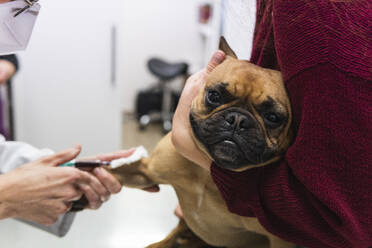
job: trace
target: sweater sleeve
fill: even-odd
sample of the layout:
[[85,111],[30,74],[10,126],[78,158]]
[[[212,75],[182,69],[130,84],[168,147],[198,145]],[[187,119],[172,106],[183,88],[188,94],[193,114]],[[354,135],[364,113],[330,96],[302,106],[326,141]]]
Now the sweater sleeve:
[[[372,158],[372,83],[370,30],[366,22],[371,14],[366,5],[358,5],[354,2],[310,1],[300,0],[296,1],[276,0],[274,4],[274,21],[275,45],[281,70],[291,99],[294,120],[297,136],[293,144],[288,150],[283,160],[275,164],[238,173],[224,170],[213,164],[211,168],[211,174],[231,212],[244,216],[256,216],[267,230],[286,240],[312,248],[326,247],[343,248],[350,247],[367,248],[372,246]],[[287,14],[278,16],[278,12]]]
[[372,82],[343,73],[330,64],[322,64],[306,71],[293,78],[290,85],[306,84],[302,93],[307,95],[296,104],[302,104],[302,118],[295,143],[290,147],[284,159],[280,163],[239,173],[224,170],[212,164],[211,173],[231,212],[244,216],[256,216],[267,230],[287,240],[310,247],[370,247],[372,243],[372,195],[370,187],[372,183],[372,120],[371,116],[372,110]]

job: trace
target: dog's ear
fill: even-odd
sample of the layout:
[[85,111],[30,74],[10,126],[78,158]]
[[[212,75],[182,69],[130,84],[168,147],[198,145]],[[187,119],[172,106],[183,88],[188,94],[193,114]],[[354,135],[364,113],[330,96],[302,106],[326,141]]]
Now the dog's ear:
[[225,54],[234,58],[237,59],[237,57],[235,53],[230,47],[226,40],[222,35],[220,38],[219,47],[219,49],[223,51]]

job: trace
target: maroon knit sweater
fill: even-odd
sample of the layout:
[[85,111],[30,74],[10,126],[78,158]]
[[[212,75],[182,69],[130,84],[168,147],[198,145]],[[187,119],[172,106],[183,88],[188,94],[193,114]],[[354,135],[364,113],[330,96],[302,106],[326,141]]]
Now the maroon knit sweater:
[[294,127],[298,133],[294,143],[288,150],[283,160],[275,164],[238,173],[225,170],[215,165],[211,166],[211,174],[231,212],[244,216],[256,216],[267,230],[286,240],[312,248],[342,248],[346,247],[365,248],[372,247],[372,62],[372,17],[371,0],[364,1],[352,0],[285,0],[259,1],[253,51],[251,61],[264,67],[280,68],[292,103]]

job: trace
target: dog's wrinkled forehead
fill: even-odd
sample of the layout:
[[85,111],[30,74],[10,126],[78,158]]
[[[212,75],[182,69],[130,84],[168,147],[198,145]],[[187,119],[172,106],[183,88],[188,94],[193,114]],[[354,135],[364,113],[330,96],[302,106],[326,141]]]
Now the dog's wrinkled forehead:
[[286,93],[282,83],[281,76],[279,72],[262,68],[243,60],[228,57],[223,63],[216,67],[214,71],[209,76],[207,79],[205,89],[211,89],[215,88],[229,94],[233,97],[242,101],[244,100],[252,104],[257,105],[265,102],[271,99],[286,106],[287,102]]

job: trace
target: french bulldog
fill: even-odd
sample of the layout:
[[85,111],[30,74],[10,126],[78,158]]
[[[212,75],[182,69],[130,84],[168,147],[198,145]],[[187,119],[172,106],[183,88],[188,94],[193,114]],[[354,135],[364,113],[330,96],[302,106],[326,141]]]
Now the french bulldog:
[[[192,103],[190,114],[191,134],[200,151],[204,152],[216,165],[225,169],[239,172],[253,168],[270,164],[280,159],[291,143],[293,136],[291,125],[292,116],[290,102],[279,71],[262,68],[243,60],[239,60],[224,38],[221,38],[220,47],[227,55],[225,61],[216,67],[209,75],[204,86]],[[158,144],[150,156],[134,163],[113,169],[107,169],[125,186],[142,189],[159,184],[169,184],[174,188],[184,215],[184,222],[163,241],[149,247],[161,247],[198,247],[195,243],[230,248],[266,247],[275,248],[284,248],[295,247],[295,245],[271,234],[262,227],[256,218],[244,217],[231,213],[228,209],[208,171],[183,157],[175,149],[171,141],[170,132]],[[199,243],[194,241],[187,245],[187,236],[181,234],[191,231],[200,239]],[[182,244],[176,243],[182,240]]]

